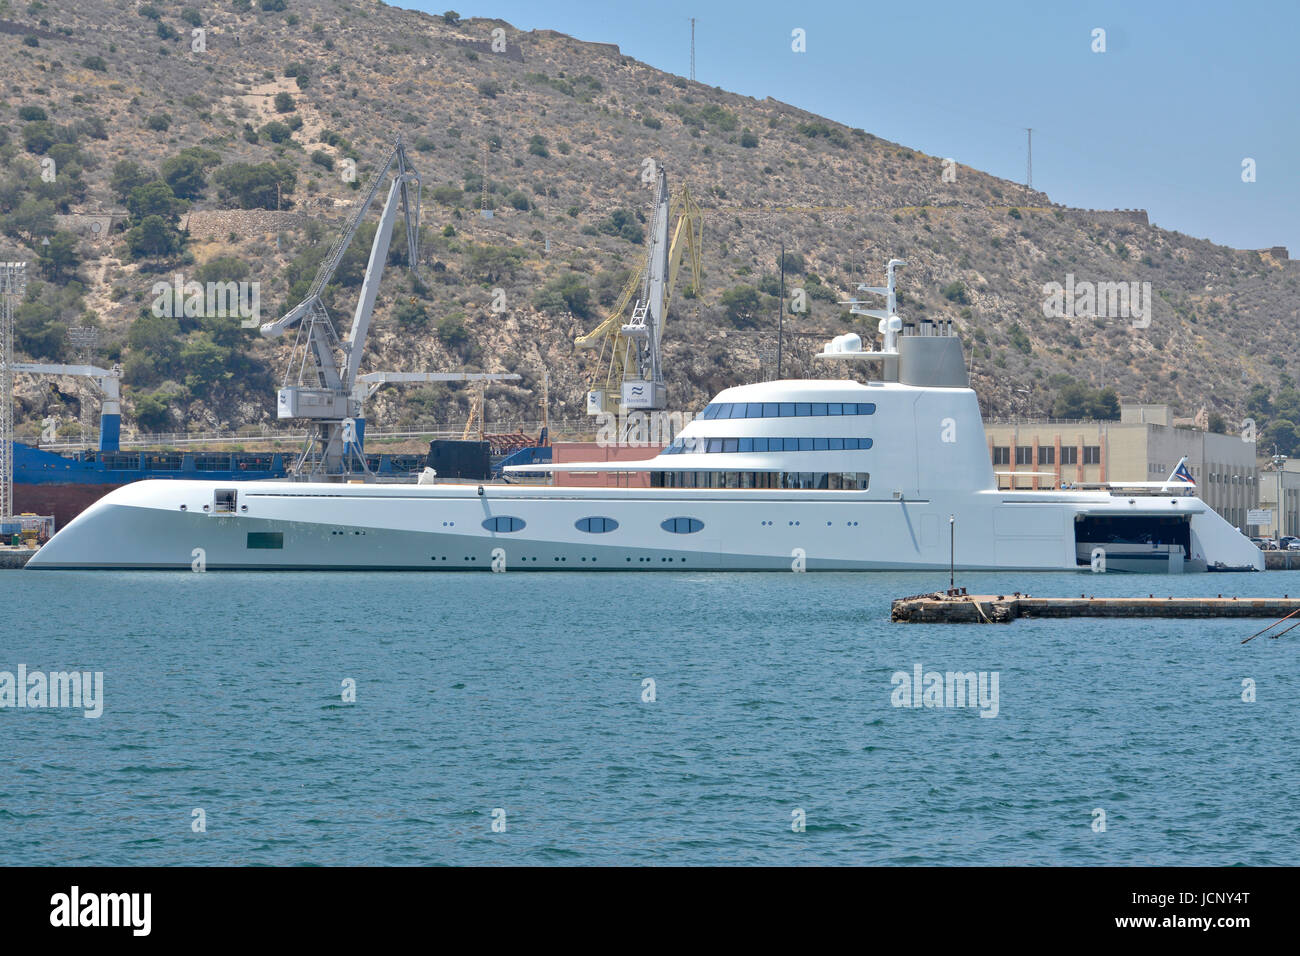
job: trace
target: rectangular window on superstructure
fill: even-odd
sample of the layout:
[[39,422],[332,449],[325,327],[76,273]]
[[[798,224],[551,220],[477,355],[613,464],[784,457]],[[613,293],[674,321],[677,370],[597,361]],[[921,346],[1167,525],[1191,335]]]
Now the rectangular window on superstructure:
[[1063,445],[1061,449],[1061,465],[1077,465],[1078,461],[1078,448],[1074,445]]
[[995,466],[1005,466],[1010,464],[1010,450],[1009,446],[994,446],[992,449],[992,464]]
[[1016,465],[1033,465],[1032,453],[1033,451],[1032,446],[1016,446]]
[[1039,465],[1055,465],[1055,450],[1054,446],[1040,446],[1039,451]]
[[1101,454],[1100,446],[1084,446],[1084,465],[1095,465],[1100,464]]

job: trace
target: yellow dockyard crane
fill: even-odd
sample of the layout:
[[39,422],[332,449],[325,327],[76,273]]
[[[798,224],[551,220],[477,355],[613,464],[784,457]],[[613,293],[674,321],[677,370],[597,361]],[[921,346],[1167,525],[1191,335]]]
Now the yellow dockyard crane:
[[665,407],[663,378],[660,357],[660,341],[668,308],[683,260],[689,265],[691,291],[700,291],[703,213],[686,184],[669,201],[665,171],[659,169],[655,208],[645,261],[630,278],[611,311],[599,325],[574,341],[579,349],[599,349],[599,357],[589,384],[587,413],[618,412],[622,409],[656,409]]

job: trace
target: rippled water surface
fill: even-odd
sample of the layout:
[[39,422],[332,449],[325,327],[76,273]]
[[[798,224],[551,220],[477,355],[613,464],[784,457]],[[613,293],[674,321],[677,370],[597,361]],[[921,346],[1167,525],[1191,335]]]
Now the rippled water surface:
[[[102,670],[106,704],[99,720],[68,710],[0,709],[0,862],[62,864],[926,863],[930,864],[1300,864],[1299,631],[1239,644],[1266,620],[1024,621],[998,626],[889,624],[890,599],[946,585],[946,576],[913,574],[637,574],[145,573],[0,571],[0,671]],[[1029,590],[1036,594],[1300,594],[1300,571],[1245,575],[958,575],[971,592]],[[998,672],[998,716],[982,719],[977,708],[895,708],[892,674],[923,670]],[[204,810],[207,832],[192,832],[194,809]],[[341,699],[346,679],[356,681],[356,703]],[[1257,701],[1242,701],[1245,678],[1255,682]],[[1095,810],[1105,811],[1105,832],[1094,831]]]

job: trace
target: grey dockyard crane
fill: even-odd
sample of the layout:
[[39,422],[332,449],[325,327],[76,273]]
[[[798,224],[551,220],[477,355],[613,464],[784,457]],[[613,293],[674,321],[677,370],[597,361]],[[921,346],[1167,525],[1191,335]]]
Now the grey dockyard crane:
[[[364,402],[384,384],[424,382],[520,380],[521,376],[511,373],[422,372],[358,372],[390,245],[397,211],[400,204],[405,218],[409,270],[418,270],[420,194],[420,176],[409,164],[400,136],[365,188],[362,200],[347,228],[335,240],[326,255],[304,300],[279,320],[261,325],[261,335],[275,338],[297,325],[298,335],[283,384],[277,394],[277,418],[304,419],[316,423],[317,432],[291,469],[296,476],[329,477],[354,473],[354,462],[362,473],[370,473],[364,453]],[[392,171],[393,176],[376,230],[348,338],[341,341],[322,299],[323,291],[330,282],[385,177]],[[313,446],[320,448],[318,456],[308,464]],[[296,370],[297,383],[289,384]]]
[[[278,320],[261,325],[261,335],[274,338],[296,325],[298,333],[283,384],[277,394],[277,418],[306,419],[316,424],[319,455],[311,468],[311,474],[336,475],[351,472],[354,459],[364,473],[367,464],[362,453],[363,427],[357,428],[363,410],[357,392],[357,374],[388,253],[399,204],[405,218],[409,270],[418,270],[420,178],[408,160],[400,137],[369,180],[349,226],[338,235],[322,261],[304,300]],[[321,297],[336,272],[356,232],[390,170],[393,175],[375,234],[348,338],[341,340]],[[309,443],[293,469],[300,474],[311,452]]]

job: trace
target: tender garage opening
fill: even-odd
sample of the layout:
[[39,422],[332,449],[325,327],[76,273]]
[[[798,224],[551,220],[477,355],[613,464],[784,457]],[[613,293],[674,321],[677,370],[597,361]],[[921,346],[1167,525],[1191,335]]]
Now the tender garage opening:
[[1190,515],[1079,515],[1075,521],[1076,557],[1078,566],[1095,566],[1100,562],[1104,570],[1161,572],[1182,570],[1184,561],[1190,553]]

